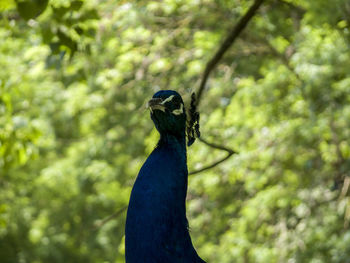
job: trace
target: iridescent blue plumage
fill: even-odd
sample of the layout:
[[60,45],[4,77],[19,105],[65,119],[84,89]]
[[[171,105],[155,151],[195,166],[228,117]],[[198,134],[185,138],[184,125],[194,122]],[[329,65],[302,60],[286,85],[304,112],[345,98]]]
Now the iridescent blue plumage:
[[186,208],[187,180],[188,176],[186,150],[186,115],[181,97],[176,91],[164,90],[156,93],[150,101],[151,117],[160,135],[160,139],[157,145],[142,167],[134,185],[131,195],[127,214],[125,246],[127,263],[187,263],[204,262],[197,254],[192,244],[188,229],[188,223],[186,217]]

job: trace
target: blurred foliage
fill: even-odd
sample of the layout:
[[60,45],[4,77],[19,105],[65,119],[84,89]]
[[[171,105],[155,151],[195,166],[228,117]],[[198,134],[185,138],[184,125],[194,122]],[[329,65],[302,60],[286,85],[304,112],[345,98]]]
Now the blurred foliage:
[[[156,143],[158,136],[144,106],[147,99],[158,89],[175,89],[187,97],[198,85],[199,76],[229,30],[253,2],[245,0],[166,0],[162,1],[34,0],[1,0],[0,5],[0,256],[2,263],[24,262],[124,262],[124,232],[125,210],[133,182],[143,162]],[[212,75],[201,103],[202,135],[207,139],[234,149],[239,153],[215,168],[189,177],[188,214],[193,240],[200,255],[209,262],[265,263],[296,262],[315,263],[322,262],[347,263],[350,257],[350,198],[348,189],[350,164],[350,1],[269,0],[261,9]],[[190,170],[198,169],[218,159],[223,153],[198,142],[188,152]]]

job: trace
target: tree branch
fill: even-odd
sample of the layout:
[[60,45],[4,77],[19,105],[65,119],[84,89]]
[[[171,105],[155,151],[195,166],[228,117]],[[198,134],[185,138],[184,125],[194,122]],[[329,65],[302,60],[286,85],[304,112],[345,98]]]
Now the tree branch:
[[227,155],[221,159],[220,159],[209,165],[194,171],[189,172],[189,175],[191,175],[199,173],[212,168],[216,166],[230,158],[233,154],[237,154],[238,152],[224,146],[213,143],[211,143],[207,141],[202,138],[198,138],[198,140],[199,140],[208,146],[212,148],[214,148],[228,152],[227,153]]
[[125,206],[123,207],[112,214],[101,220],[99,220],[94,224],[93,229],[93,230],[97,230],[103,226],[105,224],[111,220],[117,217],[123,213],[127,208],[129,206]]
[[[208,79],[211,72],[219,62],[228,49],[229,49],[253,17],[258,9],[262,4],[265,0],[255,0],[255,1],[245,14],[238,22],[227,36],[211,60],[207,63],[201,79],[200,85],[196,93],[197,95],[195,102],[195,106],[198,106],[205,87]],[[225,161],[237,152],[224,146],[219,145],[212,143],[210,143],[203,139],[199,138],[200,141],[204,143],[210,147],[228,152],[226,156],[210,165],[204,167],[198,170],[193,171],[188,174],[195,174],[212,168]]]
[[225,53],[232,45],[237,38],[255,14],[258,9],[262,4],[265,0],[255,0],[254,4],[252,5],[246,13],[238,22],[232,30],[228,35],[216,53],[213,57],[207,64],[201,79],[200,85],[196,93],[197,95],[196,102],[196,106],[198,106],[204,89],[206,85],[209,76],[211,72],[222,58]]
[[234,150],[229,148],[228,148],[224,146],[209,142],[206,140],[200,137],[200,138],[197,139],[199,140],[208,146],[214,148],[225,151],[231,154],[235,154],[239,153]]

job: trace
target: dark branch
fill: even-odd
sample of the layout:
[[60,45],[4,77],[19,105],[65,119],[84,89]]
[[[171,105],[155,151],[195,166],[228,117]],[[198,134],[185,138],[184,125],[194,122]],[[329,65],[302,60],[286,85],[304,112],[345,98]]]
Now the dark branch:
[[94,224],[93,229],[94,230],[96,230],[100,228],[105,224],[111,220],[117,217],[123,213],[127,208],[127,206],[125,206],[123,207],[112,214],[101,220],[99,220]]
[[250,7],[246,14],[241,18],[232,30],[228,35],[216,53],[213,57],[207,64],[201,79],[200,85],[197,92],[196,91],[197,97],[196,102],[198,107],[202,94],[209,76],[211,72],[215,67],[221,59],[225,53],[231,46],[255,14],[258,9],[265,0],[255,0],[254,4]]
[[206,140],[202,138],[198,138],[198,140],[199,140],[208,146],[214,148],[225,151],[231,154],[237,154],[237,152],[231,149],[224,146],[209,142]]
[[[255,0],[254,4],[252,5],[246,13],[238,22],[231,31],[223,42],[218,50],[212,58],[207,64],[202,76],[201,82],[197,92],[197,98],[195,102],[196,106],[198,106],[205,87],[208,79],[211,72],[219,62],[222,58],[225,53],[232,45],[237,38],[253,17],[258,9],[262,4],[265,0]],[[193,171],[188,174],[195,174],[212,168],[225,161],[237,152],[224,146],[219,145],[212,143],[210,143],[203,139],[199,138],[200,141],[204,143],[210,147],[228,152],[226,156],[210,165],[204,167],[198,170]]]
[[303,81],[299,74],[296,71],[291,65],[288,57],[291,57],[289,56],[287,57],[286,55],[281,53],[268,41],[264,39],[261,39],[264,44],[266,44],[269,49],[270,49],[274,56],[276,56],[287,68],[290,72],[294,74],[297,79],[300,83],[303,83]]
[[228,152],[227,153],[227,155],[221,159],[220,159],[209,165],[189,173],[191,175],[199,173],[209,169],[213,168],[223,162],[230,158],[233,154],[237,154],[237,152],[231,149],[224,146],[213,143],[211,143],[207,141],[202,138],[198,138],[200,141],[212,148],[214,148]]
[[199,173],[209,169],[213,168],[221,163],[225,161],[233,155],[233,153],[228,153],[225,157],[217,161],[210,165],[209,165],[197,170],[189,172],[189,175],[191,175]]

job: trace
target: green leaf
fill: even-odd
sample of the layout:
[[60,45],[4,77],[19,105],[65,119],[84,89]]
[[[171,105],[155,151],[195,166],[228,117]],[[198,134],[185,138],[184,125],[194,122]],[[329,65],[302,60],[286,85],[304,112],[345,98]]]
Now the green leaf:
[[33,19],[40,15],[40,14],[44,12],[47,7],[48,3],[48,0],[15,0],[17,7],[17,9],[22,18],[26,20]]

